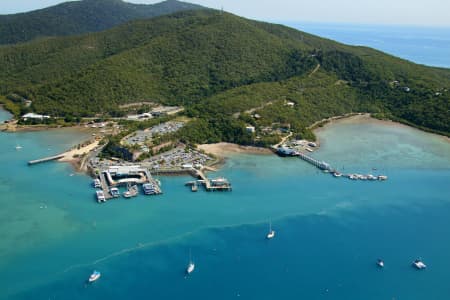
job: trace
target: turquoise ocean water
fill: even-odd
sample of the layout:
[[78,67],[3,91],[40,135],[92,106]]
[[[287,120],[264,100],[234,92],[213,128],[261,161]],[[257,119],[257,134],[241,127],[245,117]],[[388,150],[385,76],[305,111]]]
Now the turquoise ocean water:
[[[318,133],[323,146],[314,155],[347,172],[380,173],[390,176],[387,182],[356,182],[327,175],[296,158],[281,158],[271,155],[233,155],[215,176],[226,176],[233,184],[233,191],[229,193],[192,192],[183,185],[190,177],[161,177],[164,195],[156,197],[140,196],[131,200],[119,199],[99,206],[95,201],[90,177],[74,172],[70,165],[56,162],[28,167],[26,161],[60,152],[86,138],[88,134],[67,130],[21,133],[0,133],[0,299],[234,299],[449,299],[450,241],[450,144],[446,139],[407,127],[378,122],[359,122],[347,120],[325,128]],[[197,269],[188,279],[183,276],[191,250]],[[412,269],[411,261],[420,256],[430,267],[422,272]],[[85,281],[94,268],[102,272],[102,277],[92,285],[86,285]],[[265,240],[270,218],[277,235],[272,241]],[[374,264],[379,256],[385,260],[386,268],[380,271]],[[0,120],[8,118],[8,114],[0,110]],[[20,152],[15,149],[16,144],[24,147]]]

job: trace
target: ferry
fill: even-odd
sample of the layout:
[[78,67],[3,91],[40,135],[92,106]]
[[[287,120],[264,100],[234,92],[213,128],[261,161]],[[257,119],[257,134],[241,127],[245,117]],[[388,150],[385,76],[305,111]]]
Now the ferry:
[[110,187],[110,192],[112,197],[116,198],[120,197],[120,193],[118,188],[114,187],[112,187],[111,189]]
[[384,268],[384,261],[382,259],[378,259],[377,262],[377,266],[381,268]]
[[102,190],[97,190],[96,192],[97,200],[99,203],[107,201],[106,200],[106,199]]
[[93,183],[94,188],[101,188],[101,181],[99,179],[95,179],[94,178]]
[[95,270],[94,271],[90,276],[88,280],[89,283],[91,283],[99,279],[101,275],[101,273]]
[[426,264],[423,263],[420,259],[416,259],[413,263],[413,265],[416,269],[421,270],[426,268],[427,267]]
[[151,183],[146,183],[142,185],[143,189],[145,195],[152,195],[156,193],[156,191],[154,187]]

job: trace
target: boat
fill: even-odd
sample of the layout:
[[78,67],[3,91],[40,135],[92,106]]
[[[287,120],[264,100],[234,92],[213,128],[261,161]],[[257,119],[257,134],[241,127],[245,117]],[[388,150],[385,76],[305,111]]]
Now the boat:
[[90,276],[88,280],[89,283],[91,283],[99,279],[101,275],[102,274],[98,271],[94,270],[92,274]]
[[93,184],[94,188],[101,188],[101,181],[97,178],[93,180]]
[[413,265],[416,269],[421,270],[426,268],[427,267],[426,264],[424,264],[422,260],[418,259],[416,259],[413,263]]
[[368,180],[376,180],[377,178],[377,177],[371,174],[368,174],[367,177]]
[[272,230],[271,224],[271,220],[269,223],[269,231],[267,235],[266,236],[267,239],[271,239],[274,238],[275,234],[275,232],[276,231]]
[[137,185],[131,185],[133,186],[128,186],[127,192],[126,190],[123,194],[123,195],[125,198],[129,198],[134,197],[138,195],[138,189]]
[[341,177],[342,175],[342,173],[338,172],[334,172],[333,175],[335,177]]
[[377,266],[381,268],[384,268],[384,261],[382,259],[378,259],[377,262]]
[[388,177],[385,175],[379,175],[378,178],[378,180],[387,180]]
[[17,150],[21,150],[23,147],[19,145],[18,145],[14,148]]
[[114,187],[113,187],[111,188],[110,189],[110,193],[113,198],[117,198],[120,197],[120,192],[118,188]]
[[197,192],[198,190],[198,186],[196,183],[191,186],[191,191],[193,192]]
[[147,195],[152,195],[156,193],[156,191],[153,185],[154,184],[148,183],[146,183],[142,185],[144,194]]
[[189,256],[189,263],[186,269],[186,273],[187,275],[191,274],[194,270],[195,269],[195,265],[193,261],[192,262],[191,251],[190,249]]
[[107,201],[106,200],[106,199],[102,190],[96,190],[96,194],[97,200],[99,203]]

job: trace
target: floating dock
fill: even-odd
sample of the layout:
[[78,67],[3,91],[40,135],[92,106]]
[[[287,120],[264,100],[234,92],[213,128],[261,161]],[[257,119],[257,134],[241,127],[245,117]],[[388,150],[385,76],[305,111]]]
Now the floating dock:
[[186,185],[191,185],[191,190],[195,192],[196,190],[197,192],[198,185],[203,185],[206,190],[209,191],[231,191],[232,189],[231,183],[226,179],[225,178],[209,179],[203,172],[203,171],[192,168],[191,171],[190,169],[192,175],[199,179],[196,181],[191,181],[186,183]]

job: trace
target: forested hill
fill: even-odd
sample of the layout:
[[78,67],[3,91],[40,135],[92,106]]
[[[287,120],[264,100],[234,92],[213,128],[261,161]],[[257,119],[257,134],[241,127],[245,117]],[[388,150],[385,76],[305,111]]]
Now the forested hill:
[[[369,48],[348,46],[282,26],[249,20],[230,14],[212,10],[199,10],[180,12],[147,20],[136,20],[103,32],[64,38],[53,38],[17,45],[0,47],[0,94],[19,104],[25,99],[33,100],[31,108],[21,107],[21,113],[31,110],[56,116],[90,116],[100,113],[113,116],[120,114],[119,104],[147,100],[170,104],[185,105],[187,114],[197,120],[187,134],[194,134],[191,138],[197,141],[214,141],[218,139],[243,143],[249,142],[241,132],[245,124],[252,124],[259,128],[276,124],[287,124],[296,132],[305,133],[305,127],[325,117],[351,112],[371,112],[394,119],[403,121],[448,135],[450,131],[450,70],[417,65]],[[256,112],[262,117],[255,122],[245,111]],[[285,106],[285,102],[291,102],[295,105]]]
[[56,36],[65,36],[105,30],[134,19],[150,18],[185,10],[204,9],[204,7],[197,5],[173,0],[169,0],[159,3],[151,5],[137,4],[127,3],[120,0],[83,0],[64,3],[51,7],[30,12],[8,15],[0,15],[0,44],[12,44],[32,40],[39,37]]

